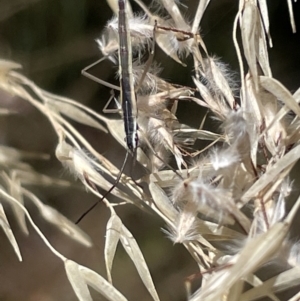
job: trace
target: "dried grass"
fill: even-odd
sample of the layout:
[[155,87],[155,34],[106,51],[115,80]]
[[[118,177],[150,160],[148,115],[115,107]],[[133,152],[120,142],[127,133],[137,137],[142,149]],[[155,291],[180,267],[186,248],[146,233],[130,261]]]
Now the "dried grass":
[[[140,1],[136,0],[144,14],[134,15],[128,6],[133,49],[137,58],[147,53],[148,46],[152,44],[154,20],[158,22],[155,41],[164,52],[176,62],[184,65],[185,56],[192,56],[194,64],[191,72],[196,87],[182,87],[166,82],[157,75],[157,68],[149,69],[137,98],[140,147],[137,153],[137,162],[143,166],[148,173],[136,182],[123,173],[119,184],[112,192],[123,204],[134,204],[143,210],[149,208],[165,221],[168,235],[173,242],[183,244],[197,263],[202,280],[201,287],[189,295],[189,300],[230,300],[249,301],[264,297],[279,301],[276,294],[300,285],[299,249],[298,244],[289,241],[289,230],[300,203],[299,197],[290,211],[286,212],[286,200],[293,189],[288,175],[300,157],[299,133],[299,91],[292,95],[279,81],[272,77],[267,44],[272,45],[269,27],[267,1],[240,1],[234,25],[233,39],[240,65],[241,88],[237,90],[225,65],[208,55],[205,44],[198,32],[201,20],[209,1],[200,1],[193,24],[186,22],[175,1],[169,0],[160,3],[169,14],[167,18],[153,14]],[[23,203],[24,197],[34,203],[43,217],[73,239],[86,246],[91,246],[92,242],[79,228],[54,209],[45,205],[32,193],[23,186],[27,184],[42,185],[62,185],[68,187],[68,182],[38,175],[22,160],[28,156],[43,159],[46,155],[29,153],[1,146],[0,200],[10,205],[23,232],[28,233],[26,218],[48,247],[64,264],[68,278],[79,300],[92,300],[89,290],[89,285],[109,300],[127,300],[113,285],[111,272],[117,246],[120,242],[134,264],[146,288],[154,300],[159,300],[148,267],[136,241],[117,214],[116,204],[103,200],[111,214],[107,227],[104,253],[108,280],[91,270],[65,257],[54,248],[35,224]],[[98,114],[76,101],[48,93],[15,70],[21,66],[12,62],[0,61],[0,85],[2,89],[27,101],[41,112],[50,122],[57,136],[56,156],[83,184],[89,191],[101,198],[97,186],[107,191],[118,177],[119,169],[94,149],[92,145],[70,123],[70,119],[101,131],[108,132],[125,148],[122,119],[113,120]],[[218,133],[203,130],[201,119],[198,129],[179,122],[176,117],[177,105],[184,98],[210,110],[222,125],[222,131]],[[103,55],[115,62],[118,45],[117,24],[115,17],[109,24],[98,42]],[[267,264],[276,266],[276,258],[282,257],[283,252],[286,268],[276,276],[262,281],[256,273]],[[1,205],[0,210],[0,223],[18,258],[22,260],[20,249]],[[191,148],[198,139],[212,141],[205,150]],[[288,1],[292,30],[296,31],[290,0]],[[178,167],[174,171],[167,162],[173,156]],[[149,186],[149,196],[136,183],[141,182]],[[237,27],[241,32],[241,45],[237,39]],[[110,0],[112,9],[116,12],[115,2]],[[141,69],[141,62],[136,60],[136,67]],[[7,110],[1,110],[0,114],[10,114]],[[230,248],[233,243],[240,247],[234,249]],[[140,72],[136,71],[138,85]],[[298,300],[296,295],[289,300]]]

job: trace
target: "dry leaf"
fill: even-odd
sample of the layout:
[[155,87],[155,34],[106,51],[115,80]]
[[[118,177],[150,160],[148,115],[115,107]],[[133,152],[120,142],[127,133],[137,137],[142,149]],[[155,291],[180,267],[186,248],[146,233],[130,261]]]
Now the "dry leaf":
[[140,249],[136,241],[132,235],[124,225],[122,225],[121,237],[120,238],[122,244],[127,253],[130,257],[134,264],[142,280],[150,294],[155,301],[159,301],[159,297],[158,296],[154,285],[148,268],[144,258]]
[[107,224],[106,230],[104,254],[106,267],[107,277],[110,283],[112,283],[112,279],[111,272],[117,246],[118,243],[120,238],[121,233],[122,223],[121,219],[115,214],[112,214]]

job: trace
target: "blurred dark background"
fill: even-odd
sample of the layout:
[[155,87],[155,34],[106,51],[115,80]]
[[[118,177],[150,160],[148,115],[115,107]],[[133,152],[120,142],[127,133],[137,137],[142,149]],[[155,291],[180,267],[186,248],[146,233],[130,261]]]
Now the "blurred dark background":
[[[96,110],[101,112],[109,96],[110,90],[81,76],[81,69],[101,57],[95,39],[99,37],[107,21],[113,16],[105,0],[1,0],[0,5],[0,58],[16,61],[24,66],[22,72],[42,88],[54,93],[72,98]],[[12,226],[17,238],[24,260],[20,264],[1,230],[0,233],[0,301],[32,301],[77,300],[66,278],[63,266],[47,249],[31,228],[29,237],[19,232],[13,217],[9,215]],[[119,215],[136,238],[143,252],[150,269],[161,300],[181,301],[186,299],[184,279],[198,270],[196,264],[182,246],[172,244],[160,230],[165,225],[156,217],[140,211],[132,206],[126,206],[118,209]],[[31,161],[37,171],[55,177],[73,179],[55,158],[56,137],[48,121],[38,112],[24,101],[16,98],[10,99],[3,95],[0,100],[0,105],[12,108],[19,114],[0,118],[0,143],[24,150],[44,152],[51,154],[51,159],[45,162]],[[300,86],[300,35],[292,33],[286,0],[268,0],[272,36],[274,47],[269,51],[273,76],[278,79],[293,92]],[[103,255],[105,228],[109,215],[104,205],[100,205],[85,218],[79,226],[93,238],[95,245],[92,249],[84,248],[75,243],[45,222],[37,213],[36,208],[29,208],[36,222],[55,247],[66,256],[105,275]],[[232,23],[239,4],[237,0],[212,0],[201,22],[201,33],[210,54],[215,54],[228,64],[232,70],[238,72],[237,60],[232,41]],[[56,208],[74,222],[96,199],[82,188],[82,184],[78,180],[72,189],[31,187],[33,191],[46,203]],[[113,270],[114,285],[130,300],[151,300],[128,257],[120,246],[118,250]],[[120,165],[126,153],[109,136],[90,128],[78,126],[84,136],[88,138],[95,148],[108,157],[116,164]],[[184,68],[164,57],[158,50],[158,61],[164,59],[162,76],[172,82],[191,85],[192,68]],[[180,105],[179,118],[196,126],[200,124],[203,113],[200,109],[192,104]],[[96,67],[93,73],[105,80],[112,82],[115,78],[115,69],[108,64]],[[181,7],[187,19],[191,20],[199,0],[184,1]],[[300,3],[294,3],[295,19],[300,31]],[[100,295],[95,293],[94,300],[105,300]]]

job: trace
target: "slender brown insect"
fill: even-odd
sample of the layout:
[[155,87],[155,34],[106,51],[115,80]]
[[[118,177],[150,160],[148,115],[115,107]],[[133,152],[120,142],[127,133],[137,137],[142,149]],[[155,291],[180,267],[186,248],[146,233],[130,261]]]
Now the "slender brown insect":
[[126,136],[126,142],[129,149],[132,153],[136,150],[138,142],[137,127],[137,110],[136,97],[134,89],[133,81],[132,66],[132,51],[130,34],[129,29],[127,13],[125,9],[126,5],[126,0],[118,0],[119,10],[119,20],[118,24],[119,32],[119,62],[120,74],[121,98],[123,114],[125,132]]
[[[128,152],[135,153],[138,145],[138,136],[137,132],[138,128],[137,123],[137,109],[136,98],[133,81],[132,66],[132,50],[131,41],[128,22],[128,18],[126,10],[126,0],[119,0],[118,3],[119,10],[118,17],[119,45],[119,65],[120,81],[121,101],[123,114],[125,134],[126,136],[126,142],[128,149],[123,165],[120,170],[119,174],[113,186],[103,195],[102,199],[89,208],[77,221],[76,225],[103,199],[115,188],[119,181],[124,170],[128,157]],[[97,62],[84,69],[84,71],[99,62],[98,60]],[[87,76],[91,78],[90,74]]]

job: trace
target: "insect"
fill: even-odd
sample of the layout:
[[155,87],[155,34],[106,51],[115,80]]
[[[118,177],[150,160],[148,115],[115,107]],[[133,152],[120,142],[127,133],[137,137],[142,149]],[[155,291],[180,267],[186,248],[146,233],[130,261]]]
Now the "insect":
[[[124,161],[114,185],[103,195],[102,199],[97,202],[92,206],[77,220],[76,225],[103,199],[114,189],[119,182],[128,158],[128,153],[135,154],[138,144],[138,138],[137,111],[136,96],[133,83],[132,64],[132,51],[130,33],[129,34],[128,18],[126,10],[126,0],[118,0],[118,5],[119,11],[118,16],[119,44],[119,64],[121,101],[126,139],[126,143],[128,148]],[[98,60],[97,62],[87,67],[86,69],[93,66],[99,62]],[[94,79],[92,75],[87,76]],[[110,85],[110,87],[115,88],[115,86]],[[94,185],[93,189],[97,189]],[[88,178],[87,181],[89,183]]]
[[134,89],[133,81],[132,68],[132,53],[131,40],[130,35],[128,31],[128,20],[127,13],[125,9],[125,0],[118,0],[119,10],[119,20],[118,24],[119,30],[119,59],[121,95],[122,107],[123,113],[124,125],[126,137],[126,143],[130,151],[134,153],[137,147],[138,142],[137,125],[137,112],[136,97]]

